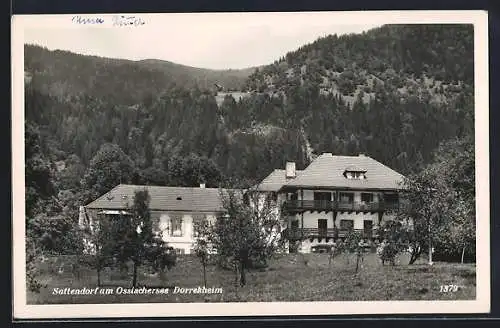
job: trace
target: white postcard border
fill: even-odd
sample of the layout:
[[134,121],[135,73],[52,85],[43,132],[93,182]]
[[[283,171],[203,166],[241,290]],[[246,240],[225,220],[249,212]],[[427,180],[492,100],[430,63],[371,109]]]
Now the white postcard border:
[[[297,15],[309,15],[313,21],[315,15],[332,14],[338,24],[350,24],[354,21],[377,24],[446,23],[474,24],[475,72],[475,129],[476,179],[476,217],[477,223],[476,246],[477,251],[476,280],[476,300],[470,301],[364,301],[342,302],[259,302],[237,303],[188,303],[98,304],[31,305],[26,304],[25,235],[24,218],[25,214],[24,171],[24,28],[40,26],[55,28],[82,28],[70,23],[72,15],[20,15],[12,17],[12,63],[13,99],[12,117],[13,237],[13,315],[17,319],[98,318],[160,317],[294,315],[430,314],[486,313],[490,311],[490,261],[489,144],[488,19],[486,11],[365,11],[365,12],[305,13],[295,13]],[[198,14],[135,14],[146,19],[162,17],[166,15],[184,15],[188,18],[197,15],[198,20],[209,15],[231,15],[222,13]],[[233,15],[253,15],[257,18],[261,15],[295,15],[292,13],[238,13]],[[88,17],[111,16],[103,13],[102,15],[84,15]],[[109,26],[99,26],[98,28],[114,28]]]

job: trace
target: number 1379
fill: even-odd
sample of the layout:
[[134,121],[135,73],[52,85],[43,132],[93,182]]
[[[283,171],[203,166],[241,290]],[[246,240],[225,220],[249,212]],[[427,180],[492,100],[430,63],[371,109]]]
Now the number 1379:
[[460,286],[451,284],[449,285],[441,285],[440,288],[440,292],[444,293],[451,292],[457,292]]

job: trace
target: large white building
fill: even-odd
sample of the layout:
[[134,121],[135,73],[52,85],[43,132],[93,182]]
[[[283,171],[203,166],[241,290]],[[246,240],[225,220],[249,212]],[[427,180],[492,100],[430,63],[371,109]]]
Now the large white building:
[[[335,156],[330,153],[325,153],[317,157],[305,170],[296,170],[295,163],[288,162],[285,169],[276,169],[263,180],[255,189],[266,198],[271,197],[276,205],[276,214],[282,219],[281,236],[288,239],[291,251],[310,252],[313,246],[332,243],[343,236],[351,229],[361,232],[367,241],[377,239],[377,230],[381,223],[394,218],[395,212],[399,206],[399,193],[403,176],[379,162],[367,156]],[[212,222],[224,212],[219,189],[201,187],[163,187],[120,184],[105,194],[81,209],[80,222],[81,227],[89,226],[102,215],[116,217],[129,215],[128,210],[132,204],[135,191],[146,188],[150,196],[150,206],[154,231],[160,233],[163,239],[181,254],[191,254],[193,249],[196,233],[194,229],[196,221],[205,220]]]
[[283,209],[282,215],[287,227],[284,235],[291,241],[297,242],[299,252],[310,252],[313,246],[323,244],[332,244],[336,239],[343,238],[350,229],[358,230],[369,241],[377,238],[377,229],[383,222],[394,219],[395,213],[399,206],[399,194],[404,176],[379,162],[362,154],[358,156],[335,156],[330,153],[324,153],[318,157],[307,167],[301,171],[295,169],[295,163],[287,163],[286,170],[276,170],[263,180],[260,187],[263,191],[275,193]]
[[180,254],[191,254],[194,246],[196,232],[194,228],[196,221],[206,220],[213,223],[223,211],[219,189],[213,188],[206,188],[201,184],[199,188],[179,187],[147,186],[120,184],[83,208],[80,213],[80,227],[92,226],[92,221],[99,220],[99,216],[111,216],[118,219],[129,215],[128,210],[133,203],[135,192],[146,188],[150,197],[150,209],[154,232],[160,233],[163,239]]

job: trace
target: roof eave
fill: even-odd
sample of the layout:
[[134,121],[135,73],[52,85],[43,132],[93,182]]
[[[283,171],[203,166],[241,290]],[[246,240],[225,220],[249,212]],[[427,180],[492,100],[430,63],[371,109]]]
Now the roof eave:
[[[177,209],[157,208],[150,208],[150,211],[167,212],[196,212],[209,213],[213,213],[224,212],[225,210],[224,208],[214,209],[204,209],[200,210],[186,209]],[[130,208],[124,207],[90,207],[84,206],[85,209],[98,210],[126,210]]]
[[358,187],[340,186],[336,186],[314,185],[293,185],[287,184],[289,185],[285,185],[280,188],[279,192],[283,192],[288,190],[303,189],[316,189],[323,190],[327,189],[336,190],[365,190],[388,191],[400,191],[404,188],[392,187]]

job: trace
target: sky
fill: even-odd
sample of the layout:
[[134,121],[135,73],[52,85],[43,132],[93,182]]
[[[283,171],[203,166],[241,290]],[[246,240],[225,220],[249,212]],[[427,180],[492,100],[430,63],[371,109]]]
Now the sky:
[[[75,24],[72,16],[54,18],[50,20],[39,18],[24,26],[24,42],[44,46],[52,50],[59,49],[89,55],[136,60],[155,58],[190,66],[215,69],[237,69],[269,64],[299,47],[329,34],[361,33],[382,24],[365,24],[361,21],[340,19],[331,13],[236,13],[232,14],[177,14],[135,15],[144,21],[144,25],[128,27],[112,26],[112,15],[100,15],[106,23],[91,26]],[[81,17],[98,17],[87,15],[81,15]]]

